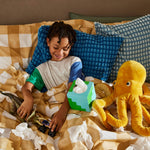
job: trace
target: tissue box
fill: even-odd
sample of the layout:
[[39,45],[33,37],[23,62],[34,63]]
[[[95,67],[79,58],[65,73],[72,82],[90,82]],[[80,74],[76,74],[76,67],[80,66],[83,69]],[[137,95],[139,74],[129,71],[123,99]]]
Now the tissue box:
[[89,112],[91,111],[91,107],[92,101],[96,99],[96,95],[95,91],[94,84],[93,82],[85,81],[84,82],[87,86],[87,90],[85,92],[81,93],[75,93],[73,90],[76,85],[74,80],[67,94],[68,100],[71,108],[77,110],[85,111]]

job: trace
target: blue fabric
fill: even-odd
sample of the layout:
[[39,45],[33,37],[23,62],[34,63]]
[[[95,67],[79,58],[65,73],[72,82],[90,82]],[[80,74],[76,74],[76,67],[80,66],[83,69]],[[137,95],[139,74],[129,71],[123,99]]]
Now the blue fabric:
[[26,70],[26,72],[28,72],[30,74],[34,71],[35,67],[36,67],[42,63],[47,62],[45,61],[50,60],[51,57],[48,46],[47,45],[46,40],[49,28],[49,24],[48,26],[44,26],[39,28],[38,35],[38,43],[35,49],[32,59],[29,64]]
[[118,55],[118,50],[123,41],[123,38],[117,37],[106,37],[98,35],[93,35],[85,33],[78,31],[76,31],[77,42],[74,44],[70,52],[70,55],[78,56],[82,60],[83,66],[83,72],[85,75],[86,76],[92,76],[99,79],[106,81],[108,81],[107,80],[109,76],[113,65],[116,59],[117,53]]
[[140,62],[146,69],[147,73],[147,77],[146,81],[149,82],[150,82],[150,15],[146,15],[146,16],[141,17],[130,22],[124,24],[114,25],[105,25],[98,22],[95,22],[96,33],[99,35],[110,37],[110,36],[115,37],[115,36],[119,36],[124,38],[124,41],[122,46],[119,51],[119,55],[118,55],[113,67],[110,77],[108,81],[111,82],[115,80],[116,79],[118,70],[123,63],[128,60],[134,60]]
[[81,60],[80,62],[76,62],[71,66],[70,77],[68,82],[72,82],[78,78],[82,78],[80,79],[84,80],[84,77],[82,73],[82,65]]
[[[123,42],[123,38],[121,37],[107,37],[99,35],[93,35],[85,33],[78,31],[76,31],[76,35],[77,39],[76,43],[73,46],[70,52],[70,55],[77,56],[82,60],[83,66],[83,73],[87,76],[92,76],[99,79],[106,81],[108,78],[110,74],[113,65],[116,59],[117,53],[118,55],[118,50]],[[25,70],[29,73],[31,73],[35,67],[51,58],[48,47],[46,43],[46,39],[49,27],[48,25],[46,26],[41,26],[39,30],[38,37],[38,44],[36,48],[32,59],[27,69]]]

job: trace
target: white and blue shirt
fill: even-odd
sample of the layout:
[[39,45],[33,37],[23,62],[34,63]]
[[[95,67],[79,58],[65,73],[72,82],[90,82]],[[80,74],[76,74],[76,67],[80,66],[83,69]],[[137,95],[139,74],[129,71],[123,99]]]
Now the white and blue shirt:
[[80,58],[78,57],[73,56],[69,56],[60,61],[54,61],[50,60],[46,62],[41,64],[37,67],[36,68],[27,80],[27,81],[32,83],[37,89],[41,91],[42,90],[45,85],[47,89],[52,89],[50,88],[55,87],[68,80],[68,82],[72,82],[78,78],[78,77],[82,79],[83,79],[82,68],[82,63]]

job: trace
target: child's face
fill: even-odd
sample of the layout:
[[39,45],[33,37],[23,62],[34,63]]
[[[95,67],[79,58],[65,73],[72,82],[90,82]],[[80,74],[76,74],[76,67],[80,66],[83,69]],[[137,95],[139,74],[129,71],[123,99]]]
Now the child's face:
[[69,54],[71,47],[69,43],[69,42],[68,38],[62,38],[60,43],[57,42],[59,41],[58,37],[53,37],[51,40],[51,42],[47,37],[47,44],[49,48],[51,56],[52,56],[51,60],[56,61],[60,61],[69,55]]

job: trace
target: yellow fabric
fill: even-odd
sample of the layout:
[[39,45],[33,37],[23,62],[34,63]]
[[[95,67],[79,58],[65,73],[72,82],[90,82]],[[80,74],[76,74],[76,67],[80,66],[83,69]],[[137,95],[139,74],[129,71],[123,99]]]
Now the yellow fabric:
[[[0,25],[0,72],[2,72],[4,68],[5,69],[11,65],[13,65],[18,66],[18,62],[23,69],[27,68],[27,67],[32,56],[34,51],[37,44],[37,40],[38,30],[40,26],[45,25],[50,25],[54,22],[50,21],[47,21],[49,22],[43,22],[30,24],[20,25]],[[95,34],[95,31],[94,24],[95,23],[84,20],[67,20],[63,22],[70,24],[74,29],[91,34]]]
[[[120,133],[113,131],[114,132],[107,131],[99,121],[98,117],[93,110],[91,112],[87,112],[74,110],[70,110],[67,119],[64,124],[62,128],[56,135],[53,139],[46,133],[44,134],[37,130],[37,126],[33,124],[30,128],[37,133],[35,134],[44,141],[47,145],[41,145],[41,150],[45,150],[46,149],[50,150],[54,150],[58,148],[61,150],[66,149],[70,150],[77,149],[88,149],[88,145],[90,143],[80,139],[81,137],[90,136],[92,140],[93,144],[92,149],[110,149],[117,150],[115,149],[121,150],[130,146],[130,143],[134,143],[136,140],[136,138],[132,137],[131,131],[126,133],[124,132]],[[57,87],[51,89],[44,93],[40,93],[39,91],[35,90],[33,91],[34,103],[36,105],[36,109],[40,117],[42,117],[46,119],[51,117],[58,109],[61,105],[64,100],[65,96],[65,92],[67,88],[66,86],[66,82],[65,82]],[[8,78],[6,77],[2,79],[7,78],[5,83],[0,83],[0,90],[9,92],[18,96],[23,97],[20,90],[26,79],[28,75],[26,72],[17,70],[12,66],[5,70],[6,74],[7,73],[12,77]],[[0,129],[9,130],[15,129],[21,122],[16,115],[12,117],[10,113],[10,109],[12,104],[10,99],[6,96],[0,95]],[[35,146],[33,140],[25,140],[18,136],[17,136],[11,132],[7,136],[3,135],[5,137],[0,138],[0,142],[6,144],[0,144],[1,148],[6,150],[15,149],[29,149],[34,150]],[[100,80],[92,78],[95,86],[100,83],[103,84]],[[84,121],[88,129],[83,128],[79,127],[83,124]],[[79,130],[81,133],[77,134]],[[73,142],[72,136],[75,140]],[[83,134],[83,130],[86,132]],[[107,136],[107,139],[103,138]],[[109,102],[107,105],[111,104]],[[88,137],[86,140],[90,139]],[[126,145],[123,143],[126,142]]]
[[[54,22],[52,21],[48,21],[46,22],[42,22],[30,24],[18,25],[0,25],[0,74],[5,69],[11,65],[14,65],[18,67],[20,64],[21,68],[26,69],[33,54],[38,40],[37,38],[38,34],[38,30],[40,26],[45,25],[50,25]],[[62,20],[66,23],[71,24],[74,29],[91,34],[96,34],[94,23],[95,22],[92,22],[80,19],[76,19],[78,20]]]
[[[106,125],[111,131],[109,131],[99,122],[99,117],[101,117],[101,113],[96,114],[94,110],[90,112],[86,112],[74,110],[70,110],[66,120],[62,128],[56,135],[53,139],[51,137],[38,131],[37,126],[33,124],[30,128],[35,132],[37,136],[43,140],[46,144],[41,146],[41,150],[53,150],[57,149],[62,150],[74,150],[85,149],[83,150],[91,149],[96,150],[103,149],[122,150],[128,148],[132,144],[136,144],[136,141],[138,141],[139,137],[133,136],[131,127],[127,125],[127,132],[116,132],[112,130],[112,126],[107,122],[107,116],[101,119],[105,121]],[[0,25],[0,90],[14,94],[22,98],[21,88],[25,82],[29,74],[23,71],[27,66],[30,58],[28,58],[32,56],[37,43],[37,36],[38,30],[41,25],[50,25],[54,22],[48,21],[50,22],[43,22],[30,24],[20,25]],[[21,122],[17,115],[11,115],[10,111],[12,108],[12,101],[6,96],[0,94],[0,149],[10,150],[16,149],[14,150],[26,149],[35,150],[35,144],[33,140],[25,140],[18,136],[12,133],[12,130],[16,128]],[[35,90],[33,92],[34,102],[38,115],[46,119],[51,117],[59,108],[63,102],[65,97],[66,88],[66,82],[58,86],[51,89],[44,93],[40,93],[39,91]],[[97,98],[101,97],[103,101],[95,101],[95,105],[105,116],[105,114],[109,115],[108,111],[112,114],[116,115],[116,108],[113,104],[114,101],[112,92],[112,87],[107,86],[107,85],[98,79],[92,78],[91,82],[94,82]],[[71,24],[73,28],[91,34],[95,34],[94,23],[89,21],[81,20],[67,20],[64,22]],[[145,108],[150,108],[149,98],[146,94],[150,93],[148,88],[143,86],[143,88],[145,95],[141,95],[140,99],[143,105],[142,108],[144,117],[148,123],[150,119],[148,110]],[[85,121],[86,128],[82,126]],[[108,99],[105,97],[111,94]],[[108,109],[107,110],[103,109],[104,107]],[[92,139],[90,144],[89,139]],[[88,138],[85,139],[86,135]],[[110,105],[113,107],[108,107]],[[121,118],[121,112],[120,115]]]
[[[94,101],[92,106],[95,111],[99,114],[101,120],[105,127],[109,127],[110,129],[109,125],[116,128],[125,127],[127,126],[128,122],[127,109],[127,105],[131,106],[130,107],[131,113],[131,125],[133,130],[140,135],[145,136],[150,136],[150,127],[147,127],[142,124],[143,120],[143,116],[144,116],[146,121],[149,123],[150,116],[148,112],[144,106],[141,103],[145,104],[149,106],[150,106],[150,96],[146,95],[147,96],[143,95],[143,87],[145,92],[145,90],[146,90],[148,94],[148,89],[146,88],[144,84],[146,77],[146,71],[143,65],[135,61],[128,61],[124,63],[123,63],[118,72],[117,78],[114,82],[114,90],[110,96],[100,99],[98,99]],[[102,108],[106,108],[111,105],[116,100],[118,118],[115,118],[114,116],[110,114],[108,110],[102,112]]]

